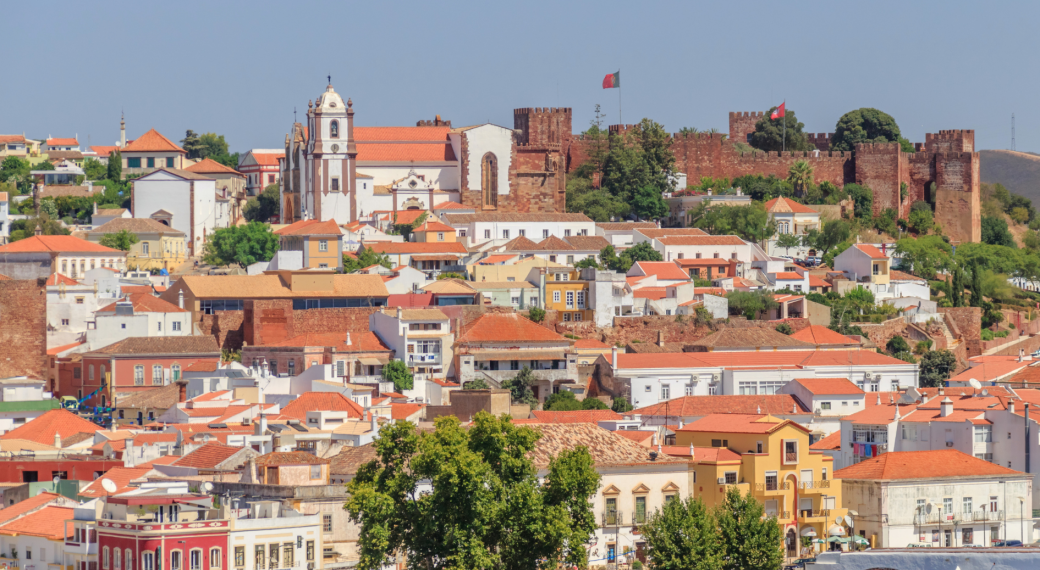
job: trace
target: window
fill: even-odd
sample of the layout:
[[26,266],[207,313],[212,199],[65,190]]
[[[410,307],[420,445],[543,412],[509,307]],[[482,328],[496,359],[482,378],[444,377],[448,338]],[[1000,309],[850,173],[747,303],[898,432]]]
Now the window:
[[542,238],[548,238],[550,232],[548,231],[550,230],[544,229],[542,231]]
[[335,556],[335,552],[333,548],[332,547],[324,546],[323,549],[323,559],[327,559],[332,558]]
[[784,441],[784,463],[797,463],[798,459],[798,441]]
[[306,542],[306,561],[310,562],[314,561],[315,551],[315,543],[312,539]]
[[830,410],[831,408],[831,402],[822,402],[821,405],[821,409],[824,410]]
[[318,268],[321,269],[328,269],[328,264],[324,263],[320,264],[319,264]]
[[293,543],[285,543],[283,546],[283,559],[282,563],[284,568],[291,568],[294,564],[294,547]]
[[328,240],[319,240],[319,251],[322,252],[327,252],[328,250]]
[[827,468],[825,467],[823,468],[821,468],[821,479],[823,480],[827,480]]
[[972,497],[963,497],[962,500],[962,512],[969,515],[972,511]]
[[953,511],[953,499],[948,497],[943,499],[943,512],[948,515],[952,515]]
[[605,515],[607,524],[618,524],[617,515],[617,499],[614,497],[608,497],[605,501]]
[[331,179],[331,191],[336,192],[338,192],[340,188],[339,182],[339,178],[335,177],[334,177],[332,178]]
[[571,319],[571,313],[563,313],[564,320],[565,322],[569,322]]
[[295,376],[295,360],[290,359],[287,363],[289,376]]
[[174,158],[172,157],[167,157],[165,160],[166,167],[171,168],[175,167],[174,166]]
[[725,484],[730,485],[737,483],[737,472],[733,471],[729,471],[724,473]]
[[322,514],[323,528],[323,532],[328,533],[333,532],[333,522],[331,514]]
[[339,125],[338,121],[334,120],[330,124],[330,138],[339,138]]
[[256,545],[254,552],[254,570],[262,570],[265,566],[265,549],[263,545]]
[[102,569],[108,570],[110,565],[110,557],[109,559],[110,552],[109,547],[105,546],[102,550]]
[[491,152],[485,154],[481,161],[481,186],[483,198],[483,206],[486,208],[497,208],[497,178],[498,174],[497,161],[497,157]]
[[154,553],[150,551],[142,552],[141,565],[141,570],[154,570]]
[[138,386],[144,385],[144,366],[142,365],[135,366],[134,380],[134,384]]
[[666,384],[661,386],[661,399],[664,400],[669,400],[670,398],[670,386]]
[[575,292],[573,291],[566,291],[566,308],[574,308]]
[[152,385],[162,385],[163,381],[163,371],[161,365],[155,364],[152,368]]
[[116,548],[113,550],[113,554],[114,570],[121,570],[122,566],[122,552],[120,548]]
[[181,331],[181,323],[176,321],[172,323],[172,331],[178,332]]
[[437,241],[441,242],[444,241],[444,233],[442,232],[438,232],[437,235]]
[[235,546],[234,556],[235,566],[241,568],[245,566],[245,546]]
[[962,528],[962,544],[964,545],[973,544],[973,528]]
[[765,472],[765,485],[767,491],[774,491],[778,489],[778,475],[776,471]]
[[490,239],[491,237],[491,230],[484,230],[484,238],[486,239]]
[[572,265],[574,264],[574,256],[572,255],[568,255],[567,258],[567,264]]
[[147,167],[150,168],[154,168],[155,166],[155,158],[153,157],[148,157],[147,160]]
[[873,275],[879,275],[881,274],[880,265],[881,264],[875,263],[873,265]]
[[695,254],[695,258],[697,259],[701,259],[702,257],[702,253],[699,252]]
[[91,382],[95,379],[95,375],[94,374],[95,370],[94,365],[90,365],[88,369],[88,378]]
[[569,229],[565,229],[564,232],[564,236],[566,237],[570,237],[571,235],[571,230]]
[[513,296],[515,297],[511,297],[511,304],[514,305],[519,305],[520,303],[520,297],[518,296]]
[[61,324],[64,326],[69,326],[70,322],[70,320],[68,319],[61,319]]
[[310,465],[310,480],[317,480],[322,478],[322,470],[321,465]]
[[275,182],[275,175],[273,174],[269,174],[268,177],[268,184],[271,184]]
[[574,316],[574,321],[581,321],[582,319],[582,314],[580,313],[575,313]]
[[127,158],[127,168],[141,168],[141,160],[138,156],[134,158]]
[[974,441],[977,443],[981,443],[992,442],[992,425],[976,425],[974,428]]
[[268,550],[268,562],[269,568],[273,569],[279,567],[279,544],[275,543],[276,544],[270,544]]
[[158,323],[157,324],[157,330],[158,332],[162,332],[162,323],[160,322]]
[[997,512],[998,508],[998,497],[996,496],[991,496],[989,500],[990,509],[989,507],[990,512]]
[[509,239],[510,235],[510,231],[507,229],[503,229],[502,232],[502,238],[505,239]]
[[553,302],[555,303],[559,303],[561,298],[560,291],[556,290],[558,291],[553,291]]
[[634,523],[643,524],[646,522],[646,496],[637,496],[635,500]]

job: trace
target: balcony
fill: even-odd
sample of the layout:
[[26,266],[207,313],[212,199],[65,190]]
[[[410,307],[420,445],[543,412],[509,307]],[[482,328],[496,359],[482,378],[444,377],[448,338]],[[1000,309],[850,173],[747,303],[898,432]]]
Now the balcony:
[[408,366],[421,366],[440,365],[442,361],[442,356],[439,352],[434,354],[408,354]]
[[757,493],[769,495],[782,494],[786,491],[791,490],[793,484],[786,482],[768,483],[755,483],[755,489]]
[[984,509],[980,509],[975,511],[961,513],[961,517],[960,520],[964,522],[979,522],[994,521],[994,522],[1003,520],[1003,511],[989,511]]
[[776,517],[780,521],[791,520],[792,516],[791,511],[779,511],[769,510],[764,512],[765,517]]
[[601,527],[622,526],[624,525],[624,514],[620,511],[612,511],[608,510],[603,513]]
[[799,483],[798,486],[799,490],[804,494],[826,494],[831,487],[831,480],[820,480],[818,481],[804,481]]
[[944,513],[938,511],[930,513],[919,513],[914,516],[914,524],[920,525],[937,524],[951,524],[955,522],[962,522],[962,513],[957,512],[949,513]]
[[799,517],[803,519],[806,522],[826,522],[830,516],[831,510],[827,509],[803,509],[799,511]]

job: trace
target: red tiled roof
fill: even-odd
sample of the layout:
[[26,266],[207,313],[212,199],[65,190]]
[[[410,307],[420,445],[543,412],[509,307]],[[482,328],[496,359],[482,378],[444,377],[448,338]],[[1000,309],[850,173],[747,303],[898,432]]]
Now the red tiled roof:
[[669,280],[690,281],[689,275],[683,271],[673,262],[636,262],[636,266],[646,275],[655,275],[659,281],[664,280]]
[[208,392],[195,397],[190,400],[192,402],[201,402],[212,401],[218,399],[223,399],[223,395],[231,394],[231,391],[227,390],[218,390],[216,391]]
[[634,290],[633,295],[634,298],[642,298],[656,300],[664,299],[667,295],[667,287],[643,287],[638,289]]
[[0,135],[0,144],[12,143],[21,142],[25,142],[26,138],[22,135]]
[[0,510],[0,524],[3,524],[34,510],[38,509],[54,501],[63,498],[58,494],[44,491],[16,503]]
[[802,378],[793,380],[802,386],[814,395],[847,395],[862,394],[865,392],[846,378]]
[[577,349],[609,349],[610,346],[598,340],[594,339],[579,339],[575,341],[574,346]]
[[359,126],[354,128],[354,137],[356,142],[389,141],[438,142],[447,142],[450,128],[443,126],[390,127],[385,126],[377,127],[363,127]]
[[69,344],[51,348],[48,349],[47,354],[53,356],[70,349],[74,348],[83,344],[83,342],[76,342]]
[[883,253],[874,246],[866,244],[855,244],[852,246],[874,259],[888,259],[888,256]]
[[818,214],[819,212],[805,205],[783,197],[778,197],[765,203],[765,208],[767,212],[780,213],[811,213]]
[[792,334],[791,337],[801,341],[816,345],[844,345],[857,344],[852,339],[821,325],[812,325]]
[[[100,478],[95,480],[89,485],[79,492],[81,495],[93,498],[108,496],[124,492],[130,488],[130,482],[142,478],[151,469],[143,467],[113,467]],[[117,487],[117,491],[113,493],[106,492],[102,485],[102,481],[106,479],[113,481]]]
[[795,272],[779,272],[775,274],[775,279],[780,280],[803,280],[804,277]]
[[429,221],[412,231],[417,232],[448,232],[453,233],[455,232],[455,228],[439,222],[433,221]]
[[809,287],[831,287],[831,284],[818,276],[813,274],[809,274]]
[[666,454],[673,455],[692,457],[697,463],[715,463],[727,461],[741,461],[741,455],[727,448],[694,447],[694,452],[692,456],[690,454],[688,445],[684,448],[679,446],[668,446],[671,451],[663,450]]
[[202,469],[212,469],[243,449],[242,447],[234,447],[214,442],[210,442],[201,446],[173,463],[172,465]]
[[664,245],[689,246],[699,246],[746,245],[744,241],[737,236],[718,236],[710,235],[704,236],[688,235],[686,236],[676,236],[662,237],[657,239]]
[[384,253],[389,255],[402,254],[447,253],[462,255],[468,253],[464,245],[460,242],[367,242],[364,247],[378,253]]
[[990,362],[970,368],[959,374],[950,378],[949,382],[953,383],[962,382],[968,382],[969,379],[974,378],[982,382],[990,382],[1018,372],[1034,363],[1030,361],[1019,362],[1016,360],[1008,362]]
[[39,510],[4,524],[0,528],[0,534],[37,536],[53,540],[64,540],[66,536],[66,522],[74,517],[74,508],[49,505]]
[[423,408],[424,408],[426,404],[418,403],[391,403],[391,418],[394,420],[407,420]]
[[839,450],[841,445],[841,431],[839,430],[810,445],[810,450]]
[[0,253],[49,253],[53,252],[64,253],[110,253],[124,255],[126,253],[69,235],[34,235],[29,237],[0,247]]
[[988,461],[976,458],[955,449],[896,452],[889,452],[836,471],[833,475],[835,479],[897,480],[917,479],[932,479],[956,477],[976,477],[1018,475],[1025,474]]
[[77,146],[80,144],[76,138],[48,138],[45,143],[49,146]]
[[[129,300],[132,304],[135,312],[171,313],[186,312],[188,311],[148,293],[138,293],[129,295]],[[98,313],[104,313],[115,312],[118,303],[113,303],[95,311]]]
[[[715,414],[769,414],[774,415],[791,414],[795,411],[799,414],[808,414],[812,412],[803,406],[794,396],[787,394],[774,394],[770,395],[729,395],[687,396],[673,399],[630,411],[625,415],[662,416],[681,417],[704,416]],[[655,356],[651,353],[646,356]]]
[[[634,224],[626,223],[621,223],[625,225],[612,227],[615,231],[620,230],[632,230],[641,234],[650,239],[673,236],[708,236],[709,234],[703,230],[698,228],[658,228],[655,226],[647,228],[639,227]],[[601,227],[607,224],[596,224]]]
[[278,235],[293,235],[297,236],[316,235],[342,235],[342,231],[337,223],[333,220],[322,221],[321,220],[301,220],[272,232]]
[[167,456],[162,456],[145,463],[139,465],[139,467],[145,468],[149,468],[149,469],[155,465],[169,465],[180,459],[180,456],[172,455],[165,455]]
[[374,332],[367,331],[351,331],[350,335],[351,345],[346,344],[347,332],[327,333],[307,333],[276,342],[263,345],[272,346],[293,347],[318,346],[336,348],[338,352],[366,352],[371,351],[375,352],[391,350]]
[[218,368],[218,362],[214,360],[200,360],[189,366],[182,371],[187,372],[215,372]]
[[244,178],[245,175],[232,168],[231,168],[209,158],[205,158],[194,165],[189,166],[184,170],[200,174],[230,174],[239,176]]
[[132,441],[135,446],[149,444],[149,445],[159,443],[171,443],[176,442],[176,433],[141,433],[133,436]]
[[712,352],[684,353],[618,354],[618,368],[643,368],[722,367],[726,368],[739,367],[749,368],[756,367],[799,366],[803,367],[818,366],[881,365],[907,365],[902,361],[873,351],[861,350],[846,350],[814,351],[789,350],[769,352],[742,352],[737,356],[731,352],[718,351]]
[[306,421],[306,412],[311,411],[348,411],[348,417],[355,419],[363,418],[364,414],[363,408],[351,399],[338,392],[307,392],[300,395],[284,407],[281,411],[282,416]]
[[478,265],[490,265],[504,262],[517,257],[517,255],[513,254],[502,254],[500,255],[491,255],[477,262]]
[[406,162],[410,161],[423,162],[448,162],[457,160],[451,144],[445,141],[444,143],[391,143],[385,144],[356,142],[357,153],[358,162]]
[[273,452],[262,455],[255,459],[257,466],[300,465],[322,465],[332,463],[329,459],[319,458],[311,453],[304,451],[294,451],[290,452]]
[[122,149],[122,153],[135,152],[169,152],[171,151],[186,154],[184,150],[176,144],[152,128],[141,136],[129,143]]
[[611,410],[579,410],[575,411],[531,411],[532,415],[541,423],[556,424],[590,423],[596,425],[599,421],[616,420],[623,420],[623,416]]
[[[648,445],[656,432],[651,430],[617,430],[613,432],[617,435],[636,442],[639,443]],[[667,453],[669,452],[665,451],[663,452]]]
[[267,166],[279,166],[279,158],[283,156],[278,154],[253,152],[252,154],[254,157],[258,165]]
[[487,313],[481,316],[468,326],[462,334],[457,338],[457,343],[504,342],[567,342],[564,337],[516,313],[506,314]]
[[64,409],[58,409],[50,410],[22,425],[2,435],[0,439],[22,439],[53,446],[55,433],[62,439],[71,435],[83,432],[93,432],[101,428],[97,425],[82,418]]
[[451,209],[476,209],[472,206],[466,206],[456,202],[450,201],[446,201],[433,206],[432,210]]
[[809,429],[791,420],[781,420],[772,416],[755,414],[714,414],[699,419],[682,427],[677,431],[712,433],[734,433],[763,434],[772,433],[788,425],[792,426],[808,433]]

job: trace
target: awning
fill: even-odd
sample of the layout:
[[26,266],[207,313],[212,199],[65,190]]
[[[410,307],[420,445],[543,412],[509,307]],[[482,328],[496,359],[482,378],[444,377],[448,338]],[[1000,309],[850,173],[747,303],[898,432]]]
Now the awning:
[[389,361],[389,357],[363,357],[358,359],[358,362],[363,365],[376,366],[387,364]]
[[843,544],[848,543],[850,539],[849,538],[833,536],[827,539],[828,544],[829,543],[838,543]]
[[801,536],[814,537],[818,536],[814,528],[812,527],[805,527],[801,532]]
[[865,538],[861,536],[856,535],[856,536],[851,537],[851,540],[854,544],[869,545],[869,541]]
[[460,258],[455,255],[443,254],[423,254],[419,255],[412,255],[411,259],[415,261],[456,261]]
[[832,537],[841,536],[845,536],[845,531],[843,527],[836,525],[832,525],[828,530],[828,535]]

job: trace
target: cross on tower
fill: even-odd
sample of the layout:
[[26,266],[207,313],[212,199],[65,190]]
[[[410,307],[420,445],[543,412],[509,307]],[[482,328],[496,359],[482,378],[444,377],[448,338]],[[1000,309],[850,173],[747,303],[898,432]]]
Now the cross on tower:
[[331,85],[331,75],[326,76],[328,77],[328,84]]

